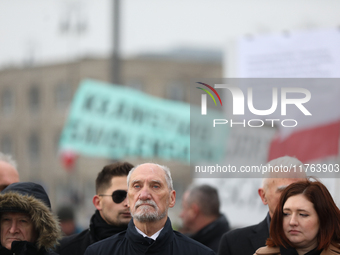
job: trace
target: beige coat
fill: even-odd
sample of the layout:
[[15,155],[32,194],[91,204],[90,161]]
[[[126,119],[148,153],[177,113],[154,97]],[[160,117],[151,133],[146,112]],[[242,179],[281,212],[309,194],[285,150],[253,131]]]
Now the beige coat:
[[[267,247],[262,247],[257,250],[254,255],[280,255],[280,251],[279,247],[271,247],[265,246]],[[321,252],[321,255],[339,255],[340,253],[340,249],[337,248],[332,245],[330,245],[328,249]]]

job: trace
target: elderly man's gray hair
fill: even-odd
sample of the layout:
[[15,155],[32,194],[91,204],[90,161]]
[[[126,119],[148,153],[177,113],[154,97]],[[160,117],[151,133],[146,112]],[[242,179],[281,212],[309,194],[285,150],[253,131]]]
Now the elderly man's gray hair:
[[[171,176],[170,169],[166,166],[153,163],[150,163],[160,168],[164,171],[165,175],[165,180],[166,178],[167,185],[170,191],[173,190],[173,182]],[[127,177],[127,184],[129,188],[130,177],[134,170],[144,164],[140,164],[131,169]]]
[[13,168],[17,169],[17,164],[15,160],[13,159],[11,155],[2,153],[1,151],[0,154],[0,161],[6,162],[7,163],[13,167]]
[[267,163],[266,166],[268,167],[272,167],[272,169],[276,169],[276,171],[268,171],[263,177],[262,183],[262,187],[265,187],[267,183],[267,180],[271,178],[278,178],[303,179],[307,178],[306,176],[304,164],[296,158],[294,157],[287,156],[283,156],[272,160]]

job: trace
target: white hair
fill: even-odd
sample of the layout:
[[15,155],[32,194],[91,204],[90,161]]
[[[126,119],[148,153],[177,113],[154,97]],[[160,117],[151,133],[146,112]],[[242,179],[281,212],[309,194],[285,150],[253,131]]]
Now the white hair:
[[[165,172],[165,177],[167,184],[168,187],[170,191],[173,190],[173,182],[171,176],[170,169],[166,166],[153,163],[150,163],[160,168]],[[131,175],[134,171],[135,169],[144,164],[140,164],[131,169],[127,177],[127,184],[129,188],[130,177]]]
[[13,159],[11,155],[2,153],[1,151],[0,154],[0,161],[6,162],[7,163],[13,167],[13,168],[17,169],[17,164],[15,160]]
[[[305,167],[303,163],[296,158],[294,157],[287,156],[283,156],[272,160],[267,163],[266,165],[269,170],[269,167],[280,169],[279,171],[270,171],[266,172],[263,178],[262,182],[262,186],[263,188],[267,185],[267,180],[271,178],[306,178]],[[289,170],[288,172],[282,171],[283,168]]]

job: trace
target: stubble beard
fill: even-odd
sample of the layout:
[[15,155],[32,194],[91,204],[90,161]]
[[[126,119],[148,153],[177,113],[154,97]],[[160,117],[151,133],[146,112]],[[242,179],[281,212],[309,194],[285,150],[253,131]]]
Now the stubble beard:
[[[158,221],[164,218],[167,214],[167,208],[163,211],[165,212],[160,213],[159,209],[155,202],[153,200],[149,200],[141,201],[143,200],[138,200],[135,205],[134,208],[135,209],[133,213],[131,212],[132,217],[140,222],[153,222]],[[154,211],[150,211],[150,207],[154,207]],[[148,205],[139,205],[143,203],[150,204]],[[136,212],[138,207],[140,212]]]
[[106,218],[105,220],[109,225],[119,227],[127,227],[129,222],[132,219],[130,218],[123,218],[121,215],[121,213],[117,213],[119,214],[114,218]]
[[113,225],[119,227],[127,227],[129,222],[131,219],[131,217],[128,221],[124,221],[118,218],[117,218],[115,223],[111,225]]

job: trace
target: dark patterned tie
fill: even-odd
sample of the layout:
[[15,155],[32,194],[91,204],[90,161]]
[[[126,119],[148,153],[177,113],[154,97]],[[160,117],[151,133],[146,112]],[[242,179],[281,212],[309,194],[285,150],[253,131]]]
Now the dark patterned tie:
[[151,245],[154,241],[154,240],[146,236],[145,238],[144,236],[144,238],[149,245]]

